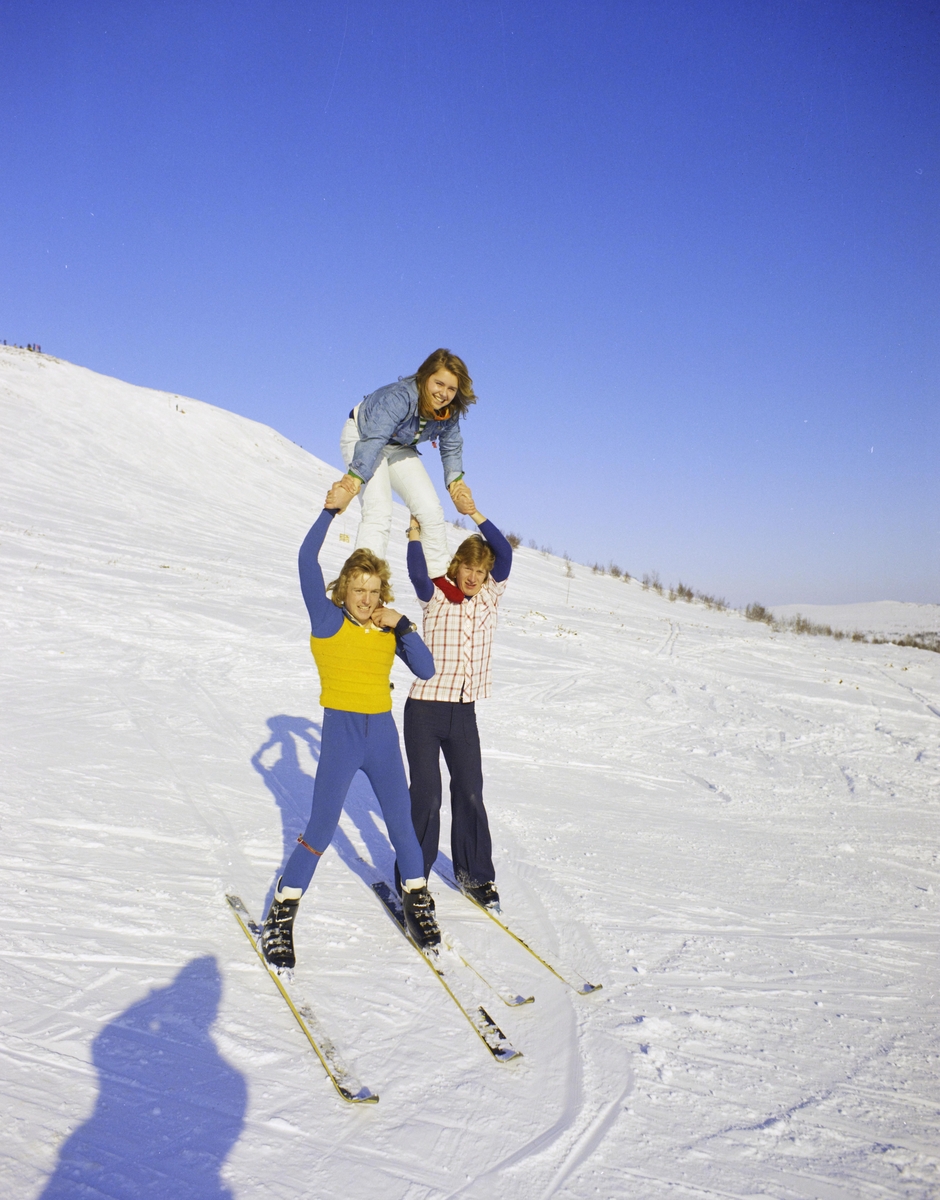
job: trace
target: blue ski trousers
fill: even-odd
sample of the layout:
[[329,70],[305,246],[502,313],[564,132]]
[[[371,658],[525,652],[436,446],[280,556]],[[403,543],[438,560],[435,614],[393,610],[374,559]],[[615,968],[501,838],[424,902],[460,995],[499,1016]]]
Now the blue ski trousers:
[[415,879],[424,875],[422,851],[412,824],[411,802],[401,755],[398,733],[391,713],[365,714],[326,708],[324,712],[320,754],[314,787],[311,815],[303,836],[307,846],[298,843],[289,860],[282,876],[282,886],[307,890],[321,855],[328,848],[336,830],[348,790],[357,771],[361,769],[368,777],[379,803],[404,879]]

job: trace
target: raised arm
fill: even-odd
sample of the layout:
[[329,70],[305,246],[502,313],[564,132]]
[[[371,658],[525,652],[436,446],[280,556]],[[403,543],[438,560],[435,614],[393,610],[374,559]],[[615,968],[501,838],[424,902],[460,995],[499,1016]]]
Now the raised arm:
[[511,570],[513,554],[511,545],[498,528],[489,520],[478,513],[472,515],[485,539],[495,553],[495,561],[490,573],[492,579],[496,582],[502,582],[508,578]]
[[481,533],[494,552],[495,560],[491,573],[491,578],[498,583],[506,580],[510,574],[513,554],[511,545],[496,526],[478,511],[469,488],[464,485],[459,496],[454,497],[455,505],[460,513],[471,517],[478,527]]
[[298,561],[301,589],[310,619],[311,633],[317,637],[330,637],[338,631],[343,621],[342,611],[327,597],[322,571],[318,561],[318,555],[325,537],[335,515],[335,510],[325,508],[309,530],[299,551]]
[[407,567],[410,579],[419,600],[425,603],[429,602],[434,592],[434,585],[428,573],[423,547],[420,537],[420,525],[412,514],[408,532]]

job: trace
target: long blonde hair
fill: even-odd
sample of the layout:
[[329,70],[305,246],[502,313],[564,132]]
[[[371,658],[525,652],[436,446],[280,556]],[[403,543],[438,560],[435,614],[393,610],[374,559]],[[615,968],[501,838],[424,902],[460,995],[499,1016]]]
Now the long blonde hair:
[[429,379],[438,371],[444,369],[455,375],[458,381],[458,391],[448,410],[448,415],[465,415],[470,404],[476,403],[477,398],[473,390],[473,385],[466,366],[462,359],[445,348],[438,348],[419,367],[414,377],[418,386],[419,398],[419,410],[423,416],[428,416],[433,412],[427,387]]
[[347,590],[351,581],[357,576],[377,576],[380,581],[380,604],[385,605],[394,599],[390,584],[391,571],[388,563],[367,549],[363,548],[354,551],[342,566],[339,576],[327,586],[326,591],[331,595],[332,603],[341,608],[345,603]]

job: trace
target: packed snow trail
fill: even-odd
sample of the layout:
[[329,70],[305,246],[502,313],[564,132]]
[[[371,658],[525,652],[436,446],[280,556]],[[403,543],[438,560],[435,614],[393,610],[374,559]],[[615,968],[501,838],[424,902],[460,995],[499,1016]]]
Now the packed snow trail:
[[[573,995],[435,874],[431,882],[441,920],[473,958],[537,997],[534,1005],[499,1011],[500,1026],[526,1056],[509,1070],[487,1061],[459,1013],[363,887],[358,859],[390,878],[392,854],[369,786],[361,776],[297,920],[298,986],[383,1102],[343,1106],[223,904],[232,888],[258,913],[308,808],[321,722],[295,555],[336,471],[264,427],[194,401],[134,387],[31,352],[0,348],[3,774],[0,875],[7,906],[0,949],[1,1195],[33,1198],[93,1181],[90,1163],[108,1164],[110,1196],[293,1198],[378,1195],[391,1200],[785,1196],[847,1200],[938,1195],[938,809],[940,805],[940,655],[781,633],[586,570],[533,550],[518,550],[496,637],[493,698],[478,708],[503,910],[545,950],[605,987],[590,998]],[[417,616],[404,568],[405,514],[398,508],[391,543],[398,605]],[[349,554],[357,517],[337,519],[323,557],[329,571]],[[409,679],[403,666],[395,677],[398,717]],[[514,522],[479,496],[483,510],[505,529]],[[124,1105],[129,1118],[119,1130],[105,1118]]]

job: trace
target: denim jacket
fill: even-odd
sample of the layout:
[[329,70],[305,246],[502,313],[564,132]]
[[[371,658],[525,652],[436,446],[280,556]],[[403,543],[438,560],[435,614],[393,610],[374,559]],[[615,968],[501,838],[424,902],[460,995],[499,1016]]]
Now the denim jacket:
[[382,451],[388,445],[408,447],[433,439],[439,442],[446,487],[463,475],[462,456],[463,441],[456,414],[444,420],[428,419],[422,428],[418,410],[418,388],[415,377],[411,376],[380,388],[364,398],[358,409],[357,420],[359,438],[348,470],[366,483],[371,479]]

